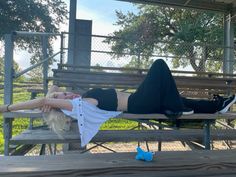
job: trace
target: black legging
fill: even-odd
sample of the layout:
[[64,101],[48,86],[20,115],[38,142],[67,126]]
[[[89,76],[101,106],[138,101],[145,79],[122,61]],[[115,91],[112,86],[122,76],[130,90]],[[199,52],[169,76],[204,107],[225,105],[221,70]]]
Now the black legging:
[[149,70],[145,79],[134,93],[129,96],[128,103],[128,112],[133,113],[145,114],[146,113],[163,113],[168,110],[175,112],[182,112],[184,107],[192,108],[195,113],[212,113],[217,111],[217,105],[215,101],[203,100],[198,100],[188,99],[181,97],[177,89],[176,84],[169,68],[165,62],[161,59],[154,62]]
[[207,100],[199,99],[201,100],[195,99],[191,99],[182,97],[182,100],[184,104],[184,106],[190,108],[194,110],[194,113],[214,113],[218,111],[219,106],[220,106],[218,101],[212,100]]

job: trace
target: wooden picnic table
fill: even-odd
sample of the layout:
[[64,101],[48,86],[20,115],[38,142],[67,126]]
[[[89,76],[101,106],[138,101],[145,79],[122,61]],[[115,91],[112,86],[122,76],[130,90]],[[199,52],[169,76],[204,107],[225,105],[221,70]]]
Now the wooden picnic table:
[[232,177],[236,176],[236,150],[223,150],[219,151],[185,151],[159,152],[154,155],[153,161],[147,162],[135,160],[136,153],[114,153],[92,154],[73,154],[50,156],[15,156],[1,157],[0,166],[0,177],[23,177],[27,176],[34,177],[43,177],[48,176],[52,177],[73,176],[93,176],[100,177],[98,176],[121,177],[141,177],[145,176],[152,177],[156,176],[167,177],[190,177],[194,176],[223,177]]

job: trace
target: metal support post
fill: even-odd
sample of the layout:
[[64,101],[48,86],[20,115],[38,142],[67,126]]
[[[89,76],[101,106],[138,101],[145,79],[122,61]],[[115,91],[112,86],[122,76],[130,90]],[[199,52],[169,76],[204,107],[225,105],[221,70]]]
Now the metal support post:
[[[5,49],[4,68],[4,104],[11,104],[13,99],[13,79],[14,75],[13,62],[13,49],[14,45],[13,40],[13,35],[11,34],[7,34],[3,37],[5,37]],[[9,155],[9,141],[12,135],[11,136],[12,126],[12,119],[10,118],[4,118],[3,124],[4,134],[4,155]]]
[[[161,151],[162,147],[162,141],[158,141],[158,151]],[[158,126],[159,130],[162,130],[164,128],[162,126]],[[161,124],[162,122],[160,119],[159,123]]]
[[224,47],[225,45],[224,51],[223,68],[223,72],[227,74],[232,74],[233,72],[233,66],[235,61],[234,58],[234,29],[233,25],[234,25],[231,20],[231,18],[232,14],[227,14],[224,18]]
[[[47,82],[48,76],[48,68],[49,64],[48,60],[44,62],[43,65],[43,88],[45,96],[48,90],[48,80]],[[42,39],[42,45],[43,59],[49,58],[48,57],[48,51],[47,53],[48,45],[48,38],[45,36],[43,36]]]
[[4,100],[4,104],[10,104],[12,103],[13,91],[13,79],[14,75],[13,62],[13,36],[10,34],[6,34],[5,37],[5,50],[4,67]]
[[64,64],[64,51],[65,45],[64,47],[65,43],[65,33],[62,32],[60,36],[61,41],[60,48],[61,53],[60,54],[60,64]]
[[77,0],[70,0],[70,4],[69,21],[69,31],[68,48],[68,59],[67,63],[70,64],[74,64],[74,55],[75,49],[74,51],[75,47],[75,26],[76,12]]
[[8,118],[4,118],[4,155],[7,156],[9,155],[10,151],[9,149],[10,145],[10,140],[12,136],[12,120],[14,119]]
[[210,124],[211,120],[205,120],[204,123],[204,140],[205,150],[210,150],[210,142],[211,144],[210,139]]

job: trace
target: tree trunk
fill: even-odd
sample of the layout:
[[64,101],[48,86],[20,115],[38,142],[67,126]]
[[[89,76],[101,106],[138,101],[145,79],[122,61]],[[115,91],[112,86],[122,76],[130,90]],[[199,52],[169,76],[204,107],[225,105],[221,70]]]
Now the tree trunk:
[[207,54],[207,49],[204,45],[203,52],[203,56],[198,65],[196,63],[197,59],[196,61],[194,50],[194,46],[190,46],[189,53],[188,51],[189,55],[190,63],[194,70],[195,71],[201,72],[205,72],[205,68],[206,69],[205,67]]

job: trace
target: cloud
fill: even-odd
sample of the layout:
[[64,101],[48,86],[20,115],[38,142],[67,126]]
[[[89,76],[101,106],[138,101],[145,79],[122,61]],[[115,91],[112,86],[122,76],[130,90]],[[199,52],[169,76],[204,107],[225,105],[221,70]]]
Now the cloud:
[[[92,34],[103,35],[107,35],[118,29],[118,26],[113,25],[116,19],[115,10],[116,9],[121,9],[127,11],[127,9],[132,9],[132,7],[131,3],[126,3],[118,1],[102,0],[86,1],[88,0],[77,0],[77,18],[79,19],[92,20]],[[29,55],[26,51],[22,51],[20,52],[16,52],[14,57],[15,57],[16,62],[19,63],[20,67],[24,69],[31,65],[30,64],[30,53]],[[58,36],[58,39],[54,41],[53,49],[54,47],[54,52],[58,52],[60,48],[60,39]],[[61,24],[60,29],[61,32],[67,32],[68,30],[68,26],[69,22],[65,23],[67,24]],[[69,11],[69,0],[64,0],[67,4]],[[106,9],[106,11],[103,10]]]
[[31,65],[30,63],[30,59],[31,55],[26,51],[16,51],[14,54],[14,59],[19,65],[22,70],[27,68]]
[[93,30],[93,34],[97,34],[104,35],[111,33],[118,28],[116,27],[118,26],[114,26],[112,20],[111,21],[110,16],[105,13],[100,13],[97,11],[92,11],[94,10],[86,7],[82,7],[78,9],[77,16],[78,19],[92,20]]

